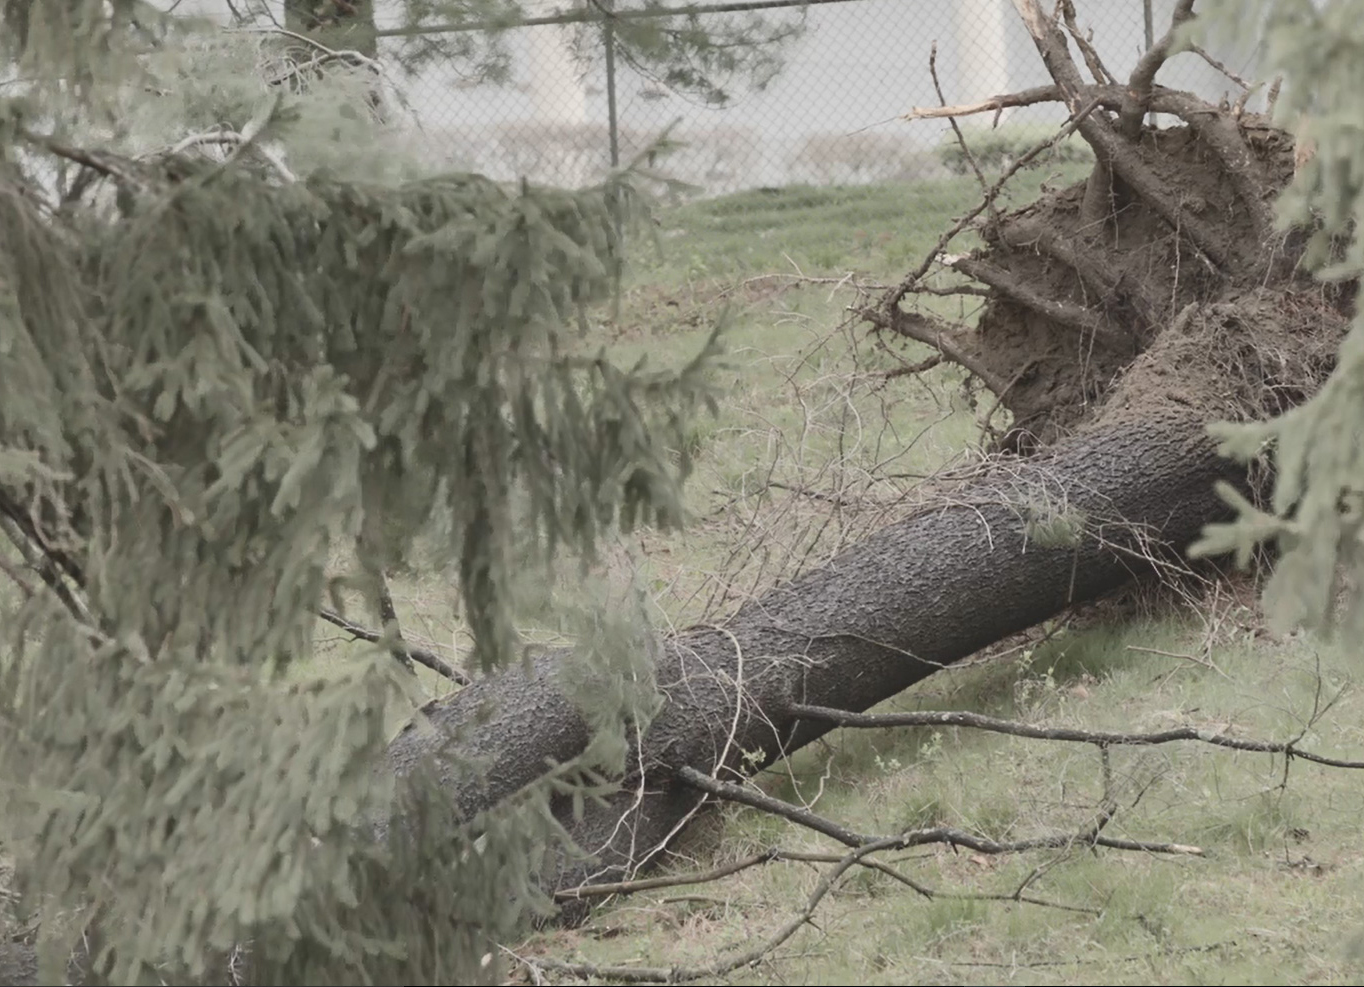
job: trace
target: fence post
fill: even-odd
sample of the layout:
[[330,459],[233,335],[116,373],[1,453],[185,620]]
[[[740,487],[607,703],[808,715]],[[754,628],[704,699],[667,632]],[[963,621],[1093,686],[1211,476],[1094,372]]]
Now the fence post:
[[600,6],[605,14],[603,32],[603,40],[605,48],[605,62],[608,115],[609,144],[610,162],[613,169],[618,168],[620,163],[619,150],[614,41],[614,17],[612,13],[614,6],[614,0],[601,0]]
[[[1154,44],[1153,0],[1143,0],[1143,7],[1145,42],[1145,50],[1149,51]],[[1148,123],[1154,129],[1157,125],[1157,114],[1153,111],[1148,114]]]

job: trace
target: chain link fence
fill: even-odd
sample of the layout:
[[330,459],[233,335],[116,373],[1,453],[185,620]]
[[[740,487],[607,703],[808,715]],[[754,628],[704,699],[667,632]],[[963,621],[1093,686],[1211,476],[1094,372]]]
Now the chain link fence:
[[[825,0],[813,3],[691,4],[702,26],[750,13],[804,12],[804,32],[785,49],[785,68],[760,91],[737,86],[724,106],[709,106],[678,94],[621,58],[608,65],[611,31],[602,7],[588,25],[540,24],[510,29],[511,72],[506,84],[470,84],[438,69],[414,78],[411,89],[426,152],[442,165],[473,169],[504,180],[524,175],[537,181],[576,185],[592,181],[611,167],[614,147],[620,160],[629,160],[669,126],[685,147],[667,157],[663,170],[712,194],[764,186],[912,181],[949,174],[962,165],[946,120],[903,120],[911,107],[939,105],[929,61],[936,43],[936,69],[947,102],[959,104],[1050,82],[1032,43],[1009,0]],[[1123,80],[1149,43],[1167,30],[1175,0],[1078,0],[1079,23],[1110,70]],[[1058,105],[1037,105],[962,120],[988,160],[1034,142],[1042,129],[1065,118]],[[1169,59],[1158,81],[1212,99],[1241,92],[1236,83],[1198,54],[1186,52]],[[1254,75],[1254,53],[1221,52],[1220,61],[1243,78]],[[596,46],[584,47],[581,31],[595,31]]]
[[[630,161],[668,128],[684,146],[659,163],[662,170],[712,195],[755,187],[913,181],[949,174],[964,167],[946,120],[903,120],[910,108],[940,104],[929,62],[934,47],[942,98],[954,105],[1050,82],[1022,22],[1008,0],[768,0],[641,5],[632,0],[529,0],[529,21],[500,33],[511,59],[502,82],[472,80],[455,64],[429,66],[406,79],[405,88],[416,122],[411,136],[418,150],[435,166],[478,171],[492,177],[579,186],[600,178],[617,161]],[[686,29],[690,22],[706,31],[752,16],[803,20],[803,31],[783,48],[784,68],[764,88],[754,90],[741,79],[720,80],[732,98],[718,107],[681,94],[652,74],[613,38],[615,24],[650,19],[664,29]],[[1075,0],[1079,26],[1117,79],[1124,80],[1148,46],[1166,31],[1177,0]],[[961,121],[986,163],[1028,146],[1065,115],[1054,103],[971,117]],[[1157,81],[1210,99],[1239,95],[1240,86],[1201,55],[1185,51],[1166,62]],[[451,33],[436,26],[414,30],[400,25],[399,0],[376,0],[380,57],[393,59],[414,34]],[[1243,79],[1255,77],[1255,52],[1218,51],[1209,54]],[[186,7],[206,11],[223,0],[179,0]]]

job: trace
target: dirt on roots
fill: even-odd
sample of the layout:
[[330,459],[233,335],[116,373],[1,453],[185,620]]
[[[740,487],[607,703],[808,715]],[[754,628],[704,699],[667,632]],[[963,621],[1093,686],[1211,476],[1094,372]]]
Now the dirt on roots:
[[[1222,265],[1215,264],[1143,199],[1120,188],[1111,189],[1112,212],[1098,223],[1083,219],[1087,183],[1048,192],[1031,205],[983,224],[984,245],[957,267],[968,274],[982,265],[994,272],[993,290],[973,335],[974,358],[1007,385],[1000,404],[1012,414],[1013,426],[999,443],[1004,450],[1023,452],[1050,443],[1081,426],[1176,408],[1217,420],[1261,418],[1283,412],[1314,392],[1331,370],[1350,315],[1353,286],[1318,283],[1297,264],[1306,235],[1299,231],[1262,233],[1227,178],[1224,165],[1189,125],[1145,132],[1136,150],[1182,209],[1213,226],[1230,247]],[[1294,142],[1292,136],[1247,113],[1240,131],[1271,194],[1294,176]]]

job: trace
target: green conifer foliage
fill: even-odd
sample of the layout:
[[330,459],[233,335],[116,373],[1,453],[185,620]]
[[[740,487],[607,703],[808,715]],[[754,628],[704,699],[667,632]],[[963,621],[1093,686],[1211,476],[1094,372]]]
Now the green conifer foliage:
[[[1361,313],[1343,344],[1335,372],[1313,400],[1267,423],[1219,428],[1226,453],[1247,459],[1272,449],[1276,481],[1272,501],[1264,511],[1227,490],[1226,495],[1240,511],[1236,522],[1211,528],[1199,548],[1209,553],[1237,550],[1244,561],[1257,543],[1273,539],[1281,553],[1265,596],[1270,612],[1281,626],[1330,624],[1343,582],[1364,588],[1364,317]],[[1278,204],[1281,224],[1314,228],[1306,259],[1323,279],[1357,281],[1364,268],[1364,241],[1359,234],[1359,220],[1364,214],[1364,132],[1356,105],[1364,84],[1364,2],[1353,0],[1258,0],[1254,4],[1223,1],[1219,21],[1263,33],[1266,71],[1283,73],[1284,87],[1278,105],[1279,121],[1298,132],[1300,143],[1313,142],[1316,148]],[[1357,622],[1364,617],[1364,607],[1353,606],[1345,614]]]
[[[457,572],[480,664],[488,669],[521,654],[507,599],[513,576],[563,553],[585,558],[616,527],[679,521],[687,418],[704,400],[711,347],[677,372],[620,367],[581,348],[577,322],[613,289],[620,263],[620,227],[642,208],[632,171],[586,192],[503,186],[469,174],[402,179],[400,164],[353,148],[386,145],[383,125],[353,107],[368,77],[337,64],[337,85],[291,90],[242,81],[241,66],[262,56],[259,40],[191,34],[137,3],[7,1],[0,26],[8,67],[26,82],[0,94],[0,716],[0,845],[16,863],[27,901],[49,919],[46,982],[59,982],[74,935],[89,922],[91,982],[152,983],[189,976],[217,984],[244,948],[253,983],[465,983],[497,978],[496,937],[547,903],[534,878],[547,853],[570,853],[548,801],[600,793],[623,772],[628,731],[647,722],[656,702],[640,628],[626,619],[587,629],[570,673],[596,740],[490,818],[464,819],[437,788],[419,784],[396,794],[383,766],[387,710],[404,700],[410,674],[381,647],[323,679],[290,670],[311,651],[316,609],[337,589],[327,561],[359,544],[374,569],[405,557],[420,531],[446,531],[438,552]],[[219,141],[230,149],[222,160],[195,153]]]

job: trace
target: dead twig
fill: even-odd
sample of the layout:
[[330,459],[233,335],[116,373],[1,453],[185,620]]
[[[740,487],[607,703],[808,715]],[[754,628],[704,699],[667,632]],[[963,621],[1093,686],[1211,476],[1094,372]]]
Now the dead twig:
[[953,827],[939,826],[907,831],[896,836],[870,835],[858,833],[813,812],[745,786],[716,780],[690,767],[685,766],[676,770],[675,775],[680,781],[715,797],[745,805],[782,817],[854,848],[903,849],[932,844],[943,844],[953,847],[964,847],[983,854],[996,855],[1079,846],[1099,846],[1156,853],[1203,856],[1203,848],[1183,844],[1115,839],[1102,835],[1101,831],[1111,818],[1111,811],[1101,811],[1093,826],[1079,832],[1050,834],[1016,841],[997,841]]
[[540,958],[527,962],[547,969],[579,976],[586,976],[637,983],[675,984],[705,978],[720,977],[736,969],[754,965],[773,952],[812,919],[819,904],[846,872],[871,853],[893,848],[897,840],[893,838],[852,849],[826,872],[810,895],[801,911],[763,942],[749,949],[737,951],[721,957],[710,964],[694,967],[651,967],[581,963],[568,963]]
[[[700,873],[686,873],[596,885],[584,885],[555,892],[555,899],[561,901],[616,895],[629,895],[655,890],[714,882],[752,868],[775,862],[839,863],[845,854],[785,850],[773,848]],[[1056,902],[1026,894],[1026,888],[1035,879],[1036,871],[1014,891],[1006,893],[944,891],[930,887],[908,876],[890,864],[867,855],[858,861],[859,865],[882,873],[928,900],[966,900],[1018,902],[1085,914],[1101,915],[1102,909]]]
[[1232,70],[1224,63],[1214,57],[1198,44],[1189,44],[1189,50],[1195,53],[1213,68],[1220,72],[1247,92],[1253,91],[1254,85]]
[[[954,117],[948,116],[948,120],[958,143],[977,180],[984,196],[989,214],[989,225],[998,228],[1000,217],[988,184],[978,162],[967,141],[960,126]],[[931,44],[929,63],[930,73],[934,88],[941,106],[946,107],[947,103],[937,70],[937,59],[938,49],[936,40]]]
[[1072,115],[1071,120],[1053,135],[1037,144],[1015,160],[988,189],[981,202],[944,232],[917,268],[904,278],[882,301],[881,308],[887,310],[896,305],[912,290],[917,290],[918,283],[954,238],[971,224],[980,214],[986,210],[1014,175],[1038,156],[1072,134],[1090,114],[1101,105],[1101,100],[1093,99]]
[[[405,652],[410,659],[461,685],[469,685],[473,681],[470,677],[430,651],[404,644]],[[376,643],[383,641],[383,635],[373,630],[357,624],[332,610],[322,607],[316,612],[319,617],[351,634],[353,639]]]
[[1080,49],[1083,57],[1096,83],[1101,84],[1116,84],[1117,80],[1103,63],[1092,43],[1093,31],[1086,34],[1080,31],[1073,0],[1061,0],[1061,11],[1068,31]]
[[1364,760],[1347,760],[1329,757],[1300,749],[1297,740],[1286,742],[1238,739],[1219,732],[1188,726],[1150,733],[1094,731],[1072,728],[1044,727],[962,711],[934,711],[882,714],[856,713],[796,703],[791,708],[792,714],[800,718],[835,724],[842,727],[877,728],[917,726],[958,726],[1017,736],[1025,738],[1089,743],[1104,748],[1115,746],[1154,746],[1180,741],[1195,741],[1214,746],[1243,751],[1280,754],[1342,769],[1364,769]]

